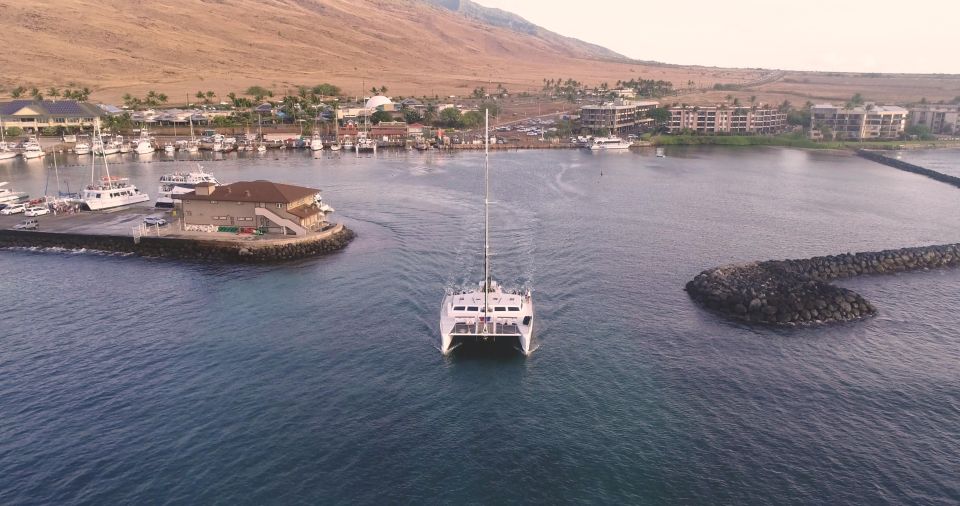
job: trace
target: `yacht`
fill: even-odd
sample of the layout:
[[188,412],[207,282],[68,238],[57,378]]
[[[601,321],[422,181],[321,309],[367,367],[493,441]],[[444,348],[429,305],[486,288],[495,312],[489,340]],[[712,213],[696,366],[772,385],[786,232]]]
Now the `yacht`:
[[174,208],[176,204],[180,202],[179,196],[183,194],[193,192],[197,184],[210,182],[218,187],[220,184],[213,175],[203,171],[203,167],[198,164],[198,171],[194,172],[178,172],[161,176],[160,183],[159,194],[154,207],[161,208]]
[[110,155],[123,152],[122,149],[123,144],[122,141],[122,137],[118,136],[109,140],[101,138],[95,138],[93,141],[92,150],[95,155]]
[[485,176],[484,223],[484,280],[479,283],[476,289],[470,290],[448,291],[442,301],[440,318],[441,352],[446,355],[465,342],[492,343],[505,341],[517,347],[525,356],[532,352],[533,320],[534,310],[531,290],[506,291],[490,277],[489,234],[489,131],[488,112],[485,117],[485,149],[484,170]]
[[155,152],[155,148],[146,130],[142,130],[141,135],[136,144],[134,151],[139,155],[151,154]]
[[358,134],[357,141],[355,147],[357,153],[364,152],[371,152],[376,153],[377,149],[377,144],[375,140],[368,137],[366,132],[360,132]]
[[167,143],[169,144],[164,145],[164,153],[168,155],[174,155],[175,153],[176,147],[172,144]]
[[36,138],[33,138],[26,142],[23,147],[22,156],[27,159],[32,159],[39,158],[45,156],[45,154]]
[[350,136],[344,136],[342,144],[342,148],[347,151],[353,150],[354,146],[354,144]]
[[324,147],[322,139],[319,133],[314,133],[311,139],[310,146],[311,151],[318,151],[323,150]]
[[592,150],[619,150],[628,149],[632,145],[628,142],[616,136],[612,136],[610,137],[600,137],[594,138],[593,142],[588,148]]
[[339,151],[342,149],[340,144],[337,142],[335,142],[330,145],[331,152],[332,151]]
[[86,155],[91,153],[91,148],[90,144],[84,141],[76,143],[74,147],[74,153],[78,155]]
[[0,182],[0,204],[8,204],[15,203],[27,200],[29,197],[26,192],[20,192],[11,190],[4,187],[9,183],[5,182]]
[[[150,197],[131,184],[127,178],[111,177],[109,171],[106,154],[101,154],[104,176],[97,180],[95,178],[96,157],[93,157],[91,165],[91,183],[85,187],[81,193],[80,200],[84,208],[94,211],[125,206],[149,201]],[[99,121],[94,124],[94,136],[103,144]]]
[[15,158],[18,154],[12,150],[5,140],[5,128],[3,125],[2,120],[0,120],[0,160],[6,160]]
[[19,155],[18,153],[9,148],[9,146],[4,142],[0,142],[0,161],[5,160],[12,159]]
[[660,158],[664,158],[666,157],[664,148],[660,147],[656,148],[656,157]]

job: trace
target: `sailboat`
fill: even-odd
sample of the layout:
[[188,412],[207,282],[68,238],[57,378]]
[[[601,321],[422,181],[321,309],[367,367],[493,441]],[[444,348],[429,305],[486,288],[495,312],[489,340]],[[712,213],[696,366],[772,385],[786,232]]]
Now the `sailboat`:
[[192,119],[193,115],[192,112],[189,117],[190,131],[191,140],[187,142],[186,149],[189,153],[194,153],[194,154],[199,152],[199,143],[195,137]]
[[471,290],[448,291],[442,301],[440,318],[441,352],[445,355],[465,342],[493,343],[499,341],[505,341],[516,346],[525,356],[533,352],[532,343],[534,309],[531,290],[506,291],[490,276],[489,219],[489,116],[488,111],[485,115],[485,145],[484,172],[485,176],[484,223],[484,280],[479,283],[477,289]]
[[[100,180],[96,180],[95,176],[96,156],[94,156],[91,165],[91,183],[84,188],[81,195],[81,201],[85,208],[93,211],[118,207],[149,201],[150,197],[131,184],[127,178],[111,177],[109,171],[106,154],[101,154],[105,175]],[[103,141],[98,119],[94,126],[94,135],[102,145]]]
[[134,151],[139,155],[143,155],[155,153],[155,149],[147,131],[145,124],[140,133],[140,137],[137,142]]
[[6,160],[15,158],[17,155],[17,153],[11,149],[7,144],[5,140],[5,133],[3,124],[1,119],[0,121],[0,160]]
[[366,114],[364,121],[364,130],[358,133],[356,144],[356,153],[365,152],[371,152],[376,153],[377,147],[377,142],[373,139],[369,137],[368,122],[369,114]]
[[341,146],[339,134],[339,119],[336,110],[334,114],[335,132],[334,140],[330,147],[331,151],[341,151]]

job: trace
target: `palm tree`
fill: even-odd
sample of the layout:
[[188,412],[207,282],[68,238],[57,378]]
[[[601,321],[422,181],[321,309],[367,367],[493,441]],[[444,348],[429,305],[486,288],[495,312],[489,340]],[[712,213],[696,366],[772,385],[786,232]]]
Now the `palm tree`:
[[34,87],[31,90],[31,96],[34,100],[41,101],[43,100],[43,95],[38,88]]
[[50,87],[48,90],[47,94],[51,97],[55,99],[61,96],[60,90],[58,88],[54,87]]
[[212,99],[216,97],[215,91],[209,90],[205,93],[206,100],[208,103],[212,101]]

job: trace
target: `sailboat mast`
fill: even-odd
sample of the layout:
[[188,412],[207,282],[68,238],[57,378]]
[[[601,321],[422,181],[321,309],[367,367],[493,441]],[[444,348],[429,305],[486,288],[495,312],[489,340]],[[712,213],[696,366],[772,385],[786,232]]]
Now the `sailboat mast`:
[[491,286],[490,279],[489,244],[489,206],[490,202],[489,197],[489,136],[488,132],[489,120],[489,110],[485,110],[485,117],[484,141],[485,153],[484,163],[485,175],[485,195],[484,206],[485,214],[484,237],[484,321],[487,322],[489,318],[489,303],[488,299]]

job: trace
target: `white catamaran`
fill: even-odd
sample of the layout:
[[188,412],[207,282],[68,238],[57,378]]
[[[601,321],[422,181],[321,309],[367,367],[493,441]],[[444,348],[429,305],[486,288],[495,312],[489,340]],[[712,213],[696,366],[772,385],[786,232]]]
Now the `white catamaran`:
[[[103,161],[105,175],[99,180],[95,179],[96,156],[94,156],[91,165],[91,183],[84,188],[80,198],[84,208],[94,211],[124,206],[149,201],[150,197],[131,184],[127,178],[111,177],[105,153],[99,156]],[[102,135],[100,131],[99,120],[94,124],[94,136],[103,145]]]
[[531,291],[504,291],[500,285],[491,279],[489,253],[489,148],[488,113],[485,117],[485,154],[484,165],[485,177],[484,280],[480,282],[477,289],[448,292],[443,299],[440,316],[441,350],[445,355],[464,342],[489,342],[506,341],[517,346],[524,355],[529,355],[532,351],[533,320],[534,310]]

